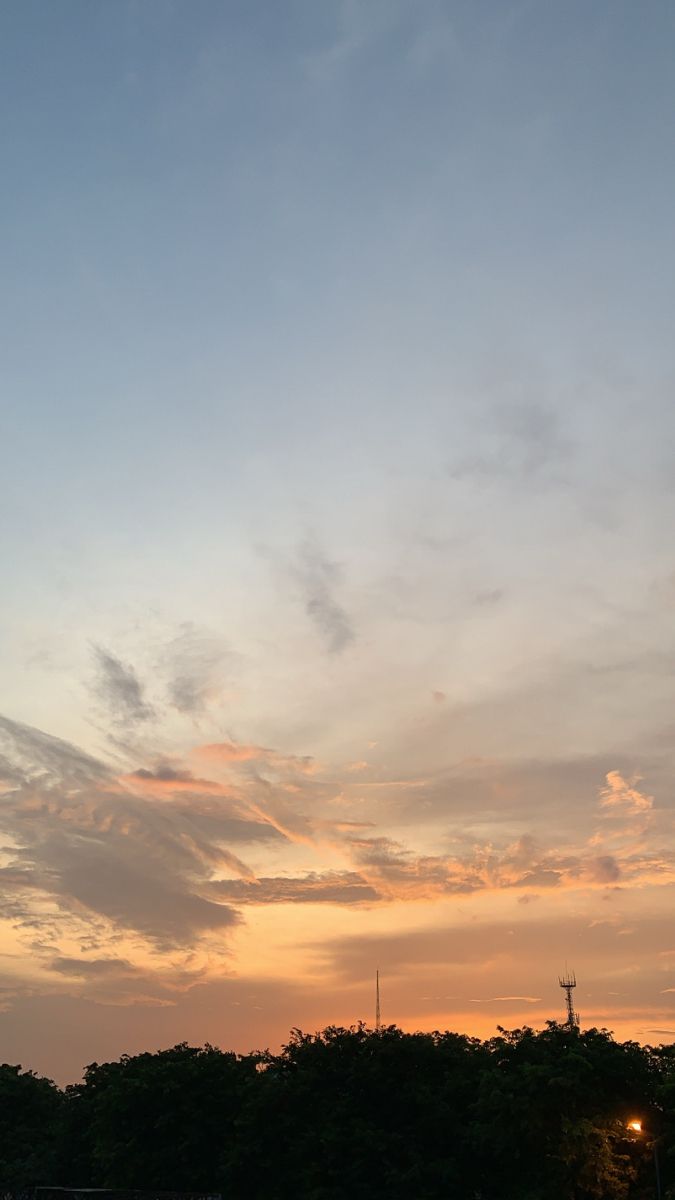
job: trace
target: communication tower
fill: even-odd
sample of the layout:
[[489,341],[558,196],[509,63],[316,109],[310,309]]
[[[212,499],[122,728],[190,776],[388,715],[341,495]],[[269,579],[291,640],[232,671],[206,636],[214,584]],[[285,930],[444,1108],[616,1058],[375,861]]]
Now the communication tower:
[[575,1029],[579,1027],[579,1017],[574,1007],[572,991],[577,985],[576,977],[574,972],[570,972],[566,969],[565,974],[559,978],[559,985],[565,991],[566,999],[567,1018],[565,1023],[569,1029]]

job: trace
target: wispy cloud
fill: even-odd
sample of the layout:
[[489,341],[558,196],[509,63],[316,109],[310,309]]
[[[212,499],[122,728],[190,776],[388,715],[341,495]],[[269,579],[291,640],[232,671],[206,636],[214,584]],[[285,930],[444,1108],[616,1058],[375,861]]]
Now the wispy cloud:
[[314,762],[311,756],[299,756],[283,754],[273,749],[255,745],[224,741],[196,747],[194,753],[198,756],[222,765],[254,764],[271,767],[278,771],[297,771],[305,773],[310,772],[314,769]]
[[66,786],[75,786],[95,780],[100,782],[110,777],[110,768],[84,751],[60,739],[35,728],[0,715],[0,740],[6,772],[10,780],[20,784],[39,779],[48,785],[56,780]]
[[310,872],[301,877],[260,877],[254,883],[232,880],[214,883],[212,887],[215,894],[232,903],[260,905],[286,903],[294,904],[305,903],[324,903],[344,905],[371,904],[382,898],[378,890],[358,873],[351,871],[327,871],[325,872]]
[[338,564],[329,560],[315,543],[308,541],[301,547],[294,573],[301,586],[307,613],[321,637],[327,650],[332,653],[341,653],[355,638],[355,629],[347,612],[336,597],[341,574]]
[[640,779],[639,775],[627,780],[623,777],[619,771],[614,770],[607,773],[606,778],[606,786],[601,789],[600,796],[603,808],[630,814],[648,813],[653,809],[653,797],[640,792],[636,786]]
[[155,715],[153,707],[146,701],[143,686],[132,666],[124,663],[109,651],[99,645],[93,645],[92,650],[96,668],[96,677],[93,688],[95,694],[111,714],[116,723],[126,725],[147,721]]
[[537,997],[521,995],[508,995],[474,999],[469,999],[469,1003],[477,1004],[518,1001],[530,1004],[533,1004],[541,1002],[542,997]]
[[170,703],[181,713],[197,715],[203,712],[211,702],[216,700],[222,690],[226,666],[233,658],[221,639],[186,622],[176,637],[170,641],[164,653],[169,670],[168,694]]
[[[210,931],[226,929],[239,921],[236,910],[209,895],[207,885],[215,871],[249,879],[253,871],[226,844],[233,840],[270,840],[269,828],[247,815],[241,830],[241,807],[224,796],[206,797],[201,805],[188,797],[167,807],[163,797],[134,793],[105,766],[66,743],[4,720],[2,724],[6,755],[15,775],[4,796],[0,824],[12,847],[4,879],[4,900],[13,902],[15,918],[26,928],[40,929],[50,941],[67,931],[79,939],[96,927],[96,938],[110,941],[124,931],[134,932],[162,949],[192,945]],[[174,785],[186,782],[180,771]],[[140,786],[149,781],[142,775],[136,778]]]
[[450,467],[450,476],[459,480],[469,478],[517,481],[543,477],[546,472],[557,468],[568,459],[572,446],[562,431],[559,416],[552,409],[533,401],[501,405],[485,415],[483,423],[475,438],[477,448],[475,452],[462,458]]

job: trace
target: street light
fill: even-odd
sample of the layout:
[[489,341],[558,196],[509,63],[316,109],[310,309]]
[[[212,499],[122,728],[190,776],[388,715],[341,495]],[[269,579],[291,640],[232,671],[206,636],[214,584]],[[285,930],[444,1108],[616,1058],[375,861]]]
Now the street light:
[[[661,1200],[662,1195],[661,1191],[660,1170],[658,1154],[658,1139],[654,1138],[652,1143],[653,1149],[657,1200]],[[636,1135],[640,1135],[644,1132],[642,1120],[637,1117],[627,1122],[627,1129]]]

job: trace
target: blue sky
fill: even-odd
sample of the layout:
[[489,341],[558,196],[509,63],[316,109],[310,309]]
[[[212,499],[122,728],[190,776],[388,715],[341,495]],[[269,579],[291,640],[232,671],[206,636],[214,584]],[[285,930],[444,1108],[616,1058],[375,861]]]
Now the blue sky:
[[[543,1019],[555,1004],[559,953],[591,981],[586,1012],[643,1039],[670,1027],[667,913],[672,904],[673,494],[673,150],[675,17],[668,3],[323,2],[23,2],[0,13],[3,174],[1,525],[4,584],[0,652],[6,764],[3,1026],[26,1060],[72,1078],[84,1060],[146,1044],[161,1009],[165,1041],[189,1035],[244,1047],[282,1037],[289,1024],[350,1019],[368,1007],[370,982],[350,975],[347,1012],[326,1001],[325,974],[378,959],[395,1020],[466,1028],[529,973],[528,997],[493,1020]],[[482,958],[449,986],[441,939],[462,939],[471,923]],[[86,1029],[63,1058],[37,1046],[45,1010]],[[202,997],[265,990],[263,1006],[232,999],[239,1024],[209,1025]],[[100,881],[125,872],[128,905],[117,904]],[[127,845],[130,836],[153,847],[147,864]],[[430,946],[424,994],[416,947]],[[505,929],[523,944],[504,958]]]

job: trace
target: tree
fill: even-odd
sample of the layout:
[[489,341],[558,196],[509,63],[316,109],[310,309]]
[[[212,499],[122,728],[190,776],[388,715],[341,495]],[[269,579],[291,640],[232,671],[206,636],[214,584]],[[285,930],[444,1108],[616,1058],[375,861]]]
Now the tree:
[[0,1187],[7,1189],[20,1189],[49,1183],[55,1167],[57,1131],[62,1095],[51,1080],[39,1076],[16,1065],[2,1064],[0,1068]]
[[652,1103],[653,1082],[648,1053],[635,1043],[616,1044],[608,1032],[593,1029],[584,1032],[551,1022],[541,1034],[527,1028],[501,1034],[487,1044],[491,1056],[488,1068],[483,1074],[473,1112],[475,1145],[483,1163],[482,1182],[486,1196],[498,1195],[507,1200],[539,1200],[554,1194],[562,1200],[624,1200],[637,1173],[637,1157],[626,1133],[626,1122],[636,1111],[646,1113]]
[[70,1179],[70,1185],[161,1190],[220,1191],[233,1124],[241,1106],[246,1077],[255,1072],[255,1060],[226,1053],[212,1047],[194,1048],[183,1043],[164,1051],[122,1057],[118,1062],[87,1066],[82,1084],[66,1089],[68,1159],[78,1169],[78,1179]]

